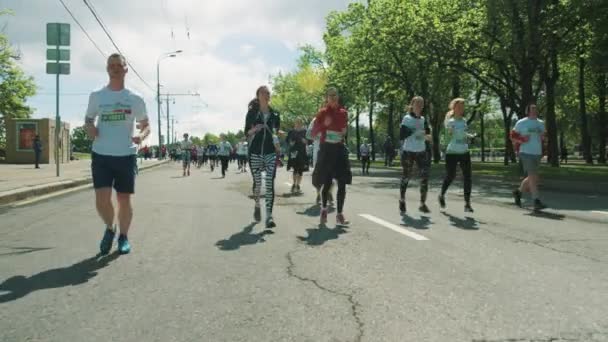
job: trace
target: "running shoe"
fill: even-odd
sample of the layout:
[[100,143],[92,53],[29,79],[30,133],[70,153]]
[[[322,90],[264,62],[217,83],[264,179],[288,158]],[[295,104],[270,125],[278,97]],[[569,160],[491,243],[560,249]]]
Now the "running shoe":
[[261,220],[261,210],[259,206],[255,206],[254,209],[254,219],[256,222],[260,222]]
[[399,200],[399,208],[401,215],[405,215],[406,211],[406,205],[405,201],[401,200]]
[[274,221],[272,217],[268,217],[266,220],[266,227],[267,229],[271,229],[276,227],[276,223]]
[[100,243],[100,254],[103,255],[107,255],[110,251],[112,247],[113,242],[116,232],[115,234],[115,229],[113,230],[106,228],[102,239]]
[[297,184],[296,189],[296,193],[298,194],[302,194],[302,192],[299,184],[298,186]]
[[438,199],[441,209],[445,209],[446,207],[445,196],[440,194],[438,198]]
[[327,222],[328,209],[327,208],[323,208],[321,209],[320,220],[320,224],[326,224]]
[[522,195],[521,191],[518,190],[520,189],[517,189],[513,191],[513,193],[514,201],[517,206],[522,207],[522,204],[521,199]]
[[350,222],[346,220],[343,214],[342,213],[338,213],[336,217],[336,221],[338,225],[348,225]]
[[547,206],[538,199],[537,198],[534,202],[534,210],[542,210],[547,208]]
[[123,235],[121,234],[118,239],[118,250],[120,254],[126,254],[130,253],[131,249],[131,248],[130,244],[126,235]]
[[466,203],[464,209],[464,211],[469,213],[473,213],[474,211],[470,204],[471,203]]
[[419,211],[423,213],[430,213],[430,210],[425,203],[422,203],[419,208]]
[[296,193],[296,186],[294,183],[291,188],[291,193],[294,194]]

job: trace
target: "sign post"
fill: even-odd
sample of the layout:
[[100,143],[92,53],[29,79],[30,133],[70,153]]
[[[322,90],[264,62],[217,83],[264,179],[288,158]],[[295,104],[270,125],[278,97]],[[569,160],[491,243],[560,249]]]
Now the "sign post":
[[[60,175],[59,149],[61,145],[60,138],[61,127],[60,110],[59,112],[60,88],[59,75],[70,75],[70,49],[61,49],[60,47],[70,47],[70,25],[62,23],[47,23],[46,40],[46,44],[52,48],[47,48],[47,56],[46,73],[56,75],[56,112],[55,135],[55,150],[56,176],[59,177]],[[64,63],[59,62],[64,61]]]

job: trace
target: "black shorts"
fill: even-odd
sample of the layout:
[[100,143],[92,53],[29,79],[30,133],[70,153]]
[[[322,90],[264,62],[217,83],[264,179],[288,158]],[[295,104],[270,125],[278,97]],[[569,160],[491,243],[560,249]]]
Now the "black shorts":
[[111,156],[101,155],[93,152],[91,165],[94,189],[107,188],[114,188],[119,193],[134,194],[137,163],[136,155],[124,156]]

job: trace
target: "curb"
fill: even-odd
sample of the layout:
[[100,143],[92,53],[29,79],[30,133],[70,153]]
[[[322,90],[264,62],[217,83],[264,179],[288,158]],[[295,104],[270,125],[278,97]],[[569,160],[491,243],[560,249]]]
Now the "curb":
[[[0,193],[0,205],[8,205],[12,203],[24,200],[32,197],[36,197],[84,185],[92,183],[92,177],[88,176],[69,180],[67,180],[44,184],[24,188],[20,188]],[[138,167],[138,172],[157,167],[168,163],[168,160],[151,165],[140,167]]]
[[[608,183],[596,183],[572,181],[565,181],[545,180],[543,181],[541,176],[540,189],[557,192],[564,192],[591,195],[601,195],[608,196]],[[513,185],[519,184],[520,180],[516,179],[508,178],[497,176],[477,175],[476,178],[480,180],[489,180],[493,181],[500,180],[507,182],[513,183]],[[383,166],[380,167],[371,165],[369,169],[383,170],[381,171],[399,173],[400,169]],[[360,162],[351,160],[351,167],[361,167]]]

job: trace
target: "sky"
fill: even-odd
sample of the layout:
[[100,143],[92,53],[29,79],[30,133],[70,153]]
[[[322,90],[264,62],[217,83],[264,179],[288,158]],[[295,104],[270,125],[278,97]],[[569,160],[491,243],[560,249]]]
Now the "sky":
[[[228,0],[87,0],[97,12],[117,45],[131,64],[127,79],[127,86],[144,96],[153,131],[149,144],[158,142],[156,91],[157,78],[156,71],[158,58],[171,51],[184,50],[175,57],[160,59],[160,74],[161,94],[200,94],[200,96],[174,96],[170,103],[170,114],[177,121],[175,128],[178,136],[186,132],[196,136],[242,129],[248,101],[254,96],[257,86],[269,83],[270,75],[293,70],[299,55],[298,46],[309,44],[322,49],[326,15],[333,10],[344,10],[352,0]],[[34,110],[33,118],[55,118],[56,76],[46,74],[46,22],[70,23],[71,27],[71,74],[60,78],[60,117],[74,127],[82,125],[89,93],[107,84],[106,56],[117,51],[85,4],[84,0],[62,0],[99,47],[99,51],[73,20],[59,0],[0,0],[0,9],[11,9],[14,14],[0,17],[0,27],[22,56],[18,62],[26,74],[34,77],[39,93],[27,101]],[[166,101],[163,100],[162,134],[166,135]],[[134,71],[141,75],[145,83],[138,78]]]

